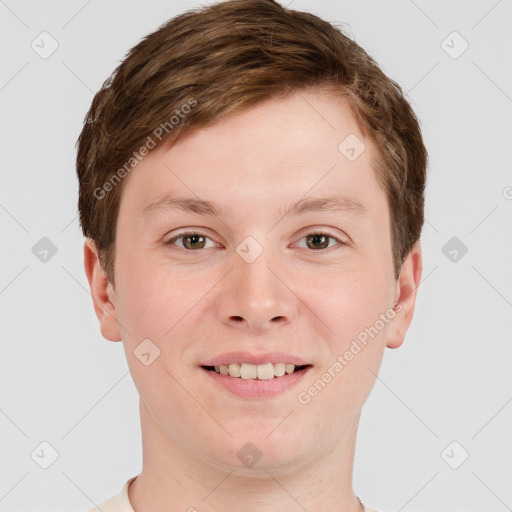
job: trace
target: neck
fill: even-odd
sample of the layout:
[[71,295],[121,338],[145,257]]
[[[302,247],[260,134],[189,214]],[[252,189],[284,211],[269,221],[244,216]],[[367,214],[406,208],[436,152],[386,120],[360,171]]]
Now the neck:
[[155,512],[163,510],[175,510],[209,512],[232,512],[249,509],[253,512],[276,512],[288,509],[293,511],[314,510],[330,510],[337,512],[361,512],[363,508],[352,489],[352,472],[359,415],[347,426],[340,438],[334,441],[328,452],[319,454],[291,467],[254,467],[244,473],[234,467],[232,471],[223,469],[213,461],[208,461],[185,449],[164,431],[141,399],[140,407],[143,447],[143,468],[140,474],[129,487],[128,496],[135,512]]

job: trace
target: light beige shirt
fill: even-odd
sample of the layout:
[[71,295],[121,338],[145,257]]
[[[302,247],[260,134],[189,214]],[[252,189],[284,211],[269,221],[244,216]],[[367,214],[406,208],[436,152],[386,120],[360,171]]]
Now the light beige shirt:
[[[134,512],[128,497],[128,488],[130,484],[136,477],[135,476],[126,481],[122,489],[120,494],[109,499],[98,506],[91,509],[87,512]],[[363,503],[364,512],[378,512],[374,510],[367,507]]]

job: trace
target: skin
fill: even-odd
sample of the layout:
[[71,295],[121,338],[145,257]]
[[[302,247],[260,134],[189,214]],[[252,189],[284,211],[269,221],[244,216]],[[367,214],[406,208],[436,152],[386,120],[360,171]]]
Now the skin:
[[[360,506],[351,486],[356,437],[361,409],[375,382],[385,348],[399,348],[412,319],[422,270],[421,245],[416,243],[404,262],[399,279],[393,276],[389,212],[386,197],[376,180],[372,164],[375,149],[365,140],[366,150],[354,161],[349,161],[337,147],[351,133],[364,140],[344,100],[324,92],[309,92],[274,98],[180,139],[170,150],[161,146],[144,158],[130,174],[122,195],[116,233],[115,288],[104,276],[93,241],[87,240],[84,247],[85,268],[102,334],[107,340],[123,342],[129,368],[139,393],[143,446],[143,470],[129,488],[129,497],[135,512],[185,511],[194,506],[201,512],[248,510],[252,512],[320,510],[360,511]],[[282,351],[298,355],[313,366],[298,386],[272,398],[243,400],[214,385],[198,364],[232,349],[251,352]],[[396,314],[306,405],[298,402],[297,394],[313,385],[350,347],[356,336],[390,310]],[[335,193],[351,196],[366,206],[366,214],[311,212],[298,216],[282,216],[288,205],[306,195],[319,197]],[[213,200],[228,210],[228,216],[218,218],[175,210],[142,217],[142,209],[165,194]],[[235,248],[250,235],[264,248],[262,254],[251,264],[240,257]],[[150,366],[146,366],[133,354],[136,347],[147,337],[162,351]],[[253,443],[263,455],[256,465],[247,468],[236,456],[247,441]],[[166,243],[183,229],[198,230],[207,239],[174,241],[175,253]],[[336,238],[308,244],[306,235],[317,233],[320,227]]]

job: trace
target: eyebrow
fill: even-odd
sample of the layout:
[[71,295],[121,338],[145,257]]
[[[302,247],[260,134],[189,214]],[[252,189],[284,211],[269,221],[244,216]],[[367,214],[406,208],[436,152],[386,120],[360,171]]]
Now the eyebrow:
[[[363,215],[368,213],[368,209],[360,202],[356,198],[347,196],[332,195],[324,197],[306,197],[299,200],[290,205],[287,209],[280,209],[281,218],[287,215],[296,216],[311,212],[321,211],[331,213],[341,213],[357,215]],[[155,212],[163,213],[175,210],[179,210],[189,213],[193,213],[201,215],[221,217],[227,217],[228,211],[216,202],[189,197],[174,197],[170,195],[166,195],[154,202],[147,205],[143,208],[142,215],[146,217]]]

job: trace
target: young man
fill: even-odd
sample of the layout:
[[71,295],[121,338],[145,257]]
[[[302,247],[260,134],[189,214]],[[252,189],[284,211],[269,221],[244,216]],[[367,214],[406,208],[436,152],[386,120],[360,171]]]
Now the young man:
[[186,13],[169,21],[134,47],[95,97],[78,141],[79,211],[85,239],[85,267],[103,337],[122,342],[130,370],[139,393],[143,448],[143,472],[127,481],[120,495],[90,510],[108,512],[213,511],[370,511],[352,491],[353,464],[359,415],[376,379],[384,349],[400,347],[411,321],[422,268],[419,240],[422,227],[427,156],[416,117],[400,89],[357,44],[328,23],[312,15],[284,8],[272,0],[231,0]]

